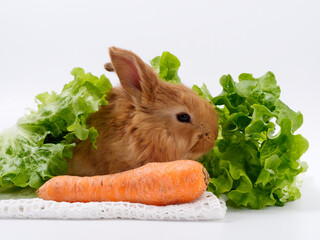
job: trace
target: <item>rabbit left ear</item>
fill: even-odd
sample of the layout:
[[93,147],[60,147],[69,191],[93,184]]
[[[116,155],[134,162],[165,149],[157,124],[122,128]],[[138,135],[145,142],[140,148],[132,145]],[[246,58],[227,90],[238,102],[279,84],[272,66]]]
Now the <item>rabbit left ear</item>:
[[159,80],[156,74],[153,69],[142,61],[137,55],[130,51],[114,47],[110,47],[109,52],[113,67],[119,78],[121,84],[124,90],[131,96],[135,98],[141,98],[141,96],[146,94],[149,95],[149,93],[153,91],[158,84]]
[[104,66],[105,70],[110,72],[114,72],[114,68],[111,62],[107,62],[109,63],[105,63]]

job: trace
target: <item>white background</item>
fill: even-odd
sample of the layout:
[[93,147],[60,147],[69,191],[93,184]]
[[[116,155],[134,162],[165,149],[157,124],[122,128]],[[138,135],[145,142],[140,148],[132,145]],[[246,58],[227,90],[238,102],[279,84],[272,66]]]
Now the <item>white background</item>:
[[[319,136],[320,38],[320,1],[270,1],[225,1],[172,1],[166,0],[154,1],[13,1],[0,1],[0,130],[14,125],[15,121],[26,112],[25,108],[35,108],[34,97],[39,93],[52,90],[60,91],[63,85],[72,79],[69,73],[73,67],[82,67],[96,75],[104,74],[103,64],[108,60],[108,47],[115,46],[130,49],[147,61],[167,50],[178,56],[182,64],[179,72],[182,80],[187,86],[207,84],[213,95],[220,93],[219,78],[224,74],[231,74],[235,80],[240,73],[247,72],[259,77],[270,70],[274,73],[282,90],[281,99],[296,111],[300,110],[304,115],[304,124],[298,132],[310,141],[310,149],[301,159],[310,164],[302,190],[302,198],[283,207],[269,207],[259,211],[228,209],[225,219],[219,221],[199,222],[160,222],[116,220],[104,221],[9,220],[0,220],[0,239],[159,239],[319,239],[320,196],[319,163]],[[114,84],[118,84],[116,75],[106,73]]]

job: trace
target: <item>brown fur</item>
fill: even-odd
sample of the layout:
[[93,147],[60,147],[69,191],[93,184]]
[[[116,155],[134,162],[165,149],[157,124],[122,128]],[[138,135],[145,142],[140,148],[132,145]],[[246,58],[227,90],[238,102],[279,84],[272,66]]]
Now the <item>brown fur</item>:
[[[69,160],[69,174],[84,176],[107,174],[115,173],[139,167],[150,162],[163,162],[181,159],[191,159],[196,160],[213,147],[218,133],[218,120],[217,115],[210,103],[200,97],[190,89],[181,84],[170,84],[159,79],[153,69],[132,52],[113,47],[109,51],[113,67],[120,79],[121,87],[114,87],[107,98],[109,105],[101,106],[98,112],[92,114],[88,120],[88,124],[96,128],[99,134],[96,145],[99,149],[95,150],[91,145],[90,140],[82,141],[75,147],[73,158]],[[191,123],[178,122],[176,114],[186,111],[191,117]]]

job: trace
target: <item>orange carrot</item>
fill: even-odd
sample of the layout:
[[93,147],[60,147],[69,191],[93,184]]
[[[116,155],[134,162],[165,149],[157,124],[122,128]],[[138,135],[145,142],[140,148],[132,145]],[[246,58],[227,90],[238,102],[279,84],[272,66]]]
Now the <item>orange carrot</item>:
[[178,161],[159,163],[150,163],[138,168],[120,173],[108,175],[87,177],[67,176],[58,176],[51,179],[38,189],[37,193],[40,198],[47,200],[74,202],[107,201],[123,201],[155,205],[165,205],[189,202],[196,199],[203,194],[207,187],[209,180],[209,176],[206,170],[200,163],[190,160],[176,160]]

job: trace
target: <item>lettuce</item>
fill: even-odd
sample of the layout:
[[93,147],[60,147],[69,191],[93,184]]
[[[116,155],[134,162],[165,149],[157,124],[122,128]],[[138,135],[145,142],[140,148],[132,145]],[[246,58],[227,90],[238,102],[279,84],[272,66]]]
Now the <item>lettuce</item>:
[[288,201],[299,199],[301,195],[299,190],[297,176],[307,170],[307,164],[300,161],[301,156],[308,150],[308,141],[299,134],[294,136],[294,132],[303,124],[303,115],[299,112],[295,112],[280,100],[280,89],[273,73],[269,72],[259,78],[255,78],[250,74],[240,74],[238,83],[233,81],[230,75],[221,76],[220,83],[223,89],[221,94],[215,97],[211,96],[205,85],[200,88],[194,85],[193,89],[200,95],[213,103],[219,115],[219,121],[220,133],[215,146],[201,161],[208,171],[211,177],[208,189],[218,195],[227,194],[229,204],[238,207],[242,206],[257,209],[270,205],[282,206]]
[[99,106],[107,104],[105,97],[112,87],[110,81],[103,75],[99,78],[89,73],[85,73],[83,69],[79,68],[74,68],[71,73],[74,77],[74,80],[64,86],[63,91],[59,94],[54,92],[50,93],[46,92],[38,95],[36,99],[38,103],[38,107],[36,111],[32,111],[27,115],[19,119],[17,123],[13,128],[3,131],[0,136],[0,192],[16,192],[18,188],[32,188],[37,189],[46,181],[55,176],[67,173],[68,165],[66,159],[72,157],[72,149],[75,145],[75,139],[84,140],[90,137],[93,147],[98,135],[97,131],[93,128],[88,129],[86,122],[87,118],[94,112],[98,110]]
[[159,78],[170,83],[180,83],[181,81],[179,76],[178,75],[178,71],[180,66],[180,62],[178,58],[172,54],[166,51],[164,51],[161,56],[158,56],[154,58],[150,61],[150,63],[154,69],[158,74]]
[[[244,73],[239,76],[239,82],[235,82],[230,75],[221,76],[220,83],[223,89],[220,95],[213,97],[208,90],[205,84],[201,87],[194,85],[193,89],[198,95],[211,102],[219,115],[219,124],[220,132],[214,148],[200,160],[208,171],[211,177],[208,190],[217,195],[224,194],[228,196],[228,204],[237,207],[245,207],[259,209],[269,205],[283,206],[287,202],[300,198],[298,174],[307,171],[307,164],[300,161],[301,156],[308,150],[308,141],[300,135],[294,135],[295,131],[299,129],[303,122],[303,115],[299,112],[295,112],[280,100],[280,89],[273,73],[269,72],[259,78],[255,78],[250,74]],[[150,62],[163,80],[174,83],[180,82],[178,71],[180,64],[176,57],[165,51],[161,56],[155,58]]]

